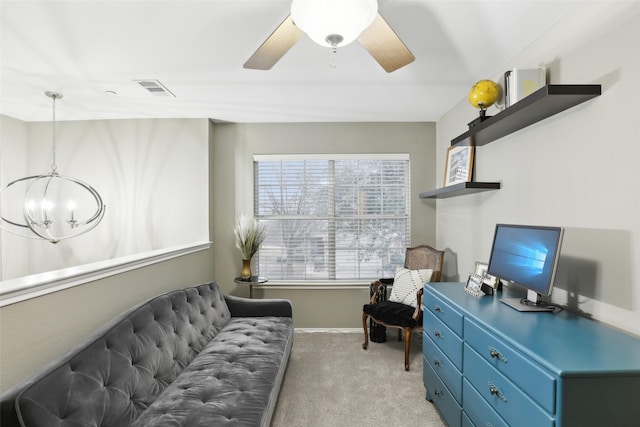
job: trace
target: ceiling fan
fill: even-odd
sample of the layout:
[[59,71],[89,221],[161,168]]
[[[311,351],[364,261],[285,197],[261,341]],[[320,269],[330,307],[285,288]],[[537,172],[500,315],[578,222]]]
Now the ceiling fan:
[[244,69],[270,70],[305,33],[315,42],[334,50],[356,40],[361,44],[388,73],[392,72],[414,61],[416,59],[402,41],[377,11],[377,0],[292,0],[291,12],[245,63]]

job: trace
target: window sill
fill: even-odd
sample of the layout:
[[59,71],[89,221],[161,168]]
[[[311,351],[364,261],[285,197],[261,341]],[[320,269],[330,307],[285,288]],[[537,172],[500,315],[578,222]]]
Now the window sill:
[[210,248],[211,242],[202,242],[172,248],[164,249],[137,254],[80,266],[63,269],[4,281],[0,281],[0,307],[12,304],[90,282],[154,264]]
[[308,280],[270,280],[264,284],[254,285],[254,288],[275,289],[302,290],[307,290],[311,289],[318,290],[334,290],[357,289],[368,289],[370,284],[374,279],[367,280],[363,278],[363,281],[353,280],[334,281]]

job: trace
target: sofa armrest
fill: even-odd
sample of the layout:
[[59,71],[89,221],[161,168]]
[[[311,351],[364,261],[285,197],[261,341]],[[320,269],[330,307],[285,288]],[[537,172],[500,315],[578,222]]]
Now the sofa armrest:
[[228,295],[224,295],[228,307],[232,317],[263,317],[267,316],[286,317],[293,317],[292,310],[292,305],[290,301],[285,299],[250,299]]
[[15,406],[15,399],[20,391],[15,388],[0,396],[0,422],[3,427],[21,427],[18,418]]

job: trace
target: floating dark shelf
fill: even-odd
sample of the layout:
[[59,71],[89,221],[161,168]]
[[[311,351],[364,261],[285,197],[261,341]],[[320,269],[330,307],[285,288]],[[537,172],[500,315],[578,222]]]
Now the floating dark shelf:
[[499,182],[465,182],[457,184],[418,194],[420,198],[446,198],[459,196],[469,194],[492,190],[499,190],[501,185]]
[[[581,103],[601,95],[601,85],[597,84],[589,85],[547,85],[506,109],[478,124],[466,132],[453,139],[450,145],[469,145],[482,146]],[[420,193],[419,198],[443,198],[454,197],[479,192],[500,189],[500,182],[467,182]]]
[[547,85],[511,106],[480,123],[451,141],[451,145],[469,145],[482,146],[574,106],[601,95],[601,85],[597,84],[590,85]]

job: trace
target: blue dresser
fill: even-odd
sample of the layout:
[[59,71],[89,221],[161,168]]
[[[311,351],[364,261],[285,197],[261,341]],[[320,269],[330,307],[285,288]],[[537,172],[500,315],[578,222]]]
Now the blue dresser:
[[519,312],[499,301],[501,294],[476,298],[465,292],[463,283],[427,283],[424,288],[423,375],[427,399],[434,403],[449,426],[524,426],[539,427],[640,426],[640,339],[593,321],[562,311],[558,313],[535,313]]

